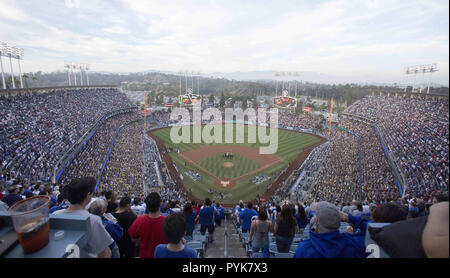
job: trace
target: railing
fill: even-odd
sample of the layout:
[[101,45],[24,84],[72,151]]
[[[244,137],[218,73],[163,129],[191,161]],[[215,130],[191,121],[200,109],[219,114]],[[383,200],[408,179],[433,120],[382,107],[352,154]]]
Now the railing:
[[230,214],[225,213],[224,216],[224,234],[224,258],[227,258],[228,256],[228,245],[227,238],[228,240],[227,223],[227,219],[229,215]]

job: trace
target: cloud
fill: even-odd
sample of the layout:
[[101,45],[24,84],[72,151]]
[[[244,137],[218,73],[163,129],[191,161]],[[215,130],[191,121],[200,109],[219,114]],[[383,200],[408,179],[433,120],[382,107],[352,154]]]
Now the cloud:
[[5,0],[1,5],[11,12],[0,9],[0,37],[7,41],[25,48],[27,60],[23,63],[31,70],[45,69],[52,70],[62,69],[64,60],[72,60],[91,64],[93,70],[110,71],[139,71],[151,69],[177,71],[181,69],[190,69],[203,72],[221,72],[267,70],[315,71],[326,74],[337,74],[375,76],[387,76],[394,82],[401,82],[403,67],[410,64],[429,63],[438,63],[441,70],[435,77],[448,85],[448,31],[448,1],[387,1],[377,0],[289,1],[243,1],[232,0],[223,2],[207,1],[156,1],[124,0],[110,1],[92,0],[88,1],[80,0],[78,9],[68,9],[64,2],[47,0],[24,2]]

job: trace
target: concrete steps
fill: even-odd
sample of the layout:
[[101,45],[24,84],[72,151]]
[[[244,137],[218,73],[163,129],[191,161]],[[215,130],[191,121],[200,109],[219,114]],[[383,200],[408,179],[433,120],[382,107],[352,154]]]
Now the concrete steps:
[[[245,250],[242,245],[240,241],[239,236],[231,220],[227,220],[226,226],[227,236],[227,258],[247,258]],[[220,227],[216,226],[214,234],[214,242],[208,245],[205,255],[206,258],[225,258],[225,219]]]

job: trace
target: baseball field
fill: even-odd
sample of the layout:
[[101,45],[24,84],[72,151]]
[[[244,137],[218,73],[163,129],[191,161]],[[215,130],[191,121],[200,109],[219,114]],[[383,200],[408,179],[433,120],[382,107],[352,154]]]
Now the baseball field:
[[[241,200],[247,201],[252,200],[258,195],[263,196],[282,171],[288,167],[293,160],[297,164],[306,158],[312,148],[322,142],[321,138],[313,135],[278,129],[278,148],[275,154],[259,154],[259,147],[270,145],[260,143],[256,135],[256,143],[248,143],[248,126],[244,126],[244,143],[220,144],[214,143],[210,144],[202,143],[173,143],[170,136],[170,128],[162,128],[149,133],[157,142],[164,156],[169,156],[171,171],[178,171],[179,180],[184,186],[187,192],[199,199],[210,198],[225,204],[234,204]],[[225,124],[222,128],[223,142],[225,142]],[[269,132],[266,127],[258,127],[266,130],[266,135]],[[234,135],[237,126],[233,125]]]

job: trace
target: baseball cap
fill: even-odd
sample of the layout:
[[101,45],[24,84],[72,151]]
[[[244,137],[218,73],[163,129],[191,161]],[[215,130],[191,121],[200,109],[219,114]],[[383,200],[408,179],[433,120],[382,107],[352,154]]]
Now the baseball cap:
[[328,202],[322,201],[323,202],[314,203],[312,208],[315,213],[315,215],[318,219],[318,223],[320,228],[320,232],[324,233],[325,232],[329,232],[338,230],[340,226],[341,218],[339,213],[339,209],[334,205]]

